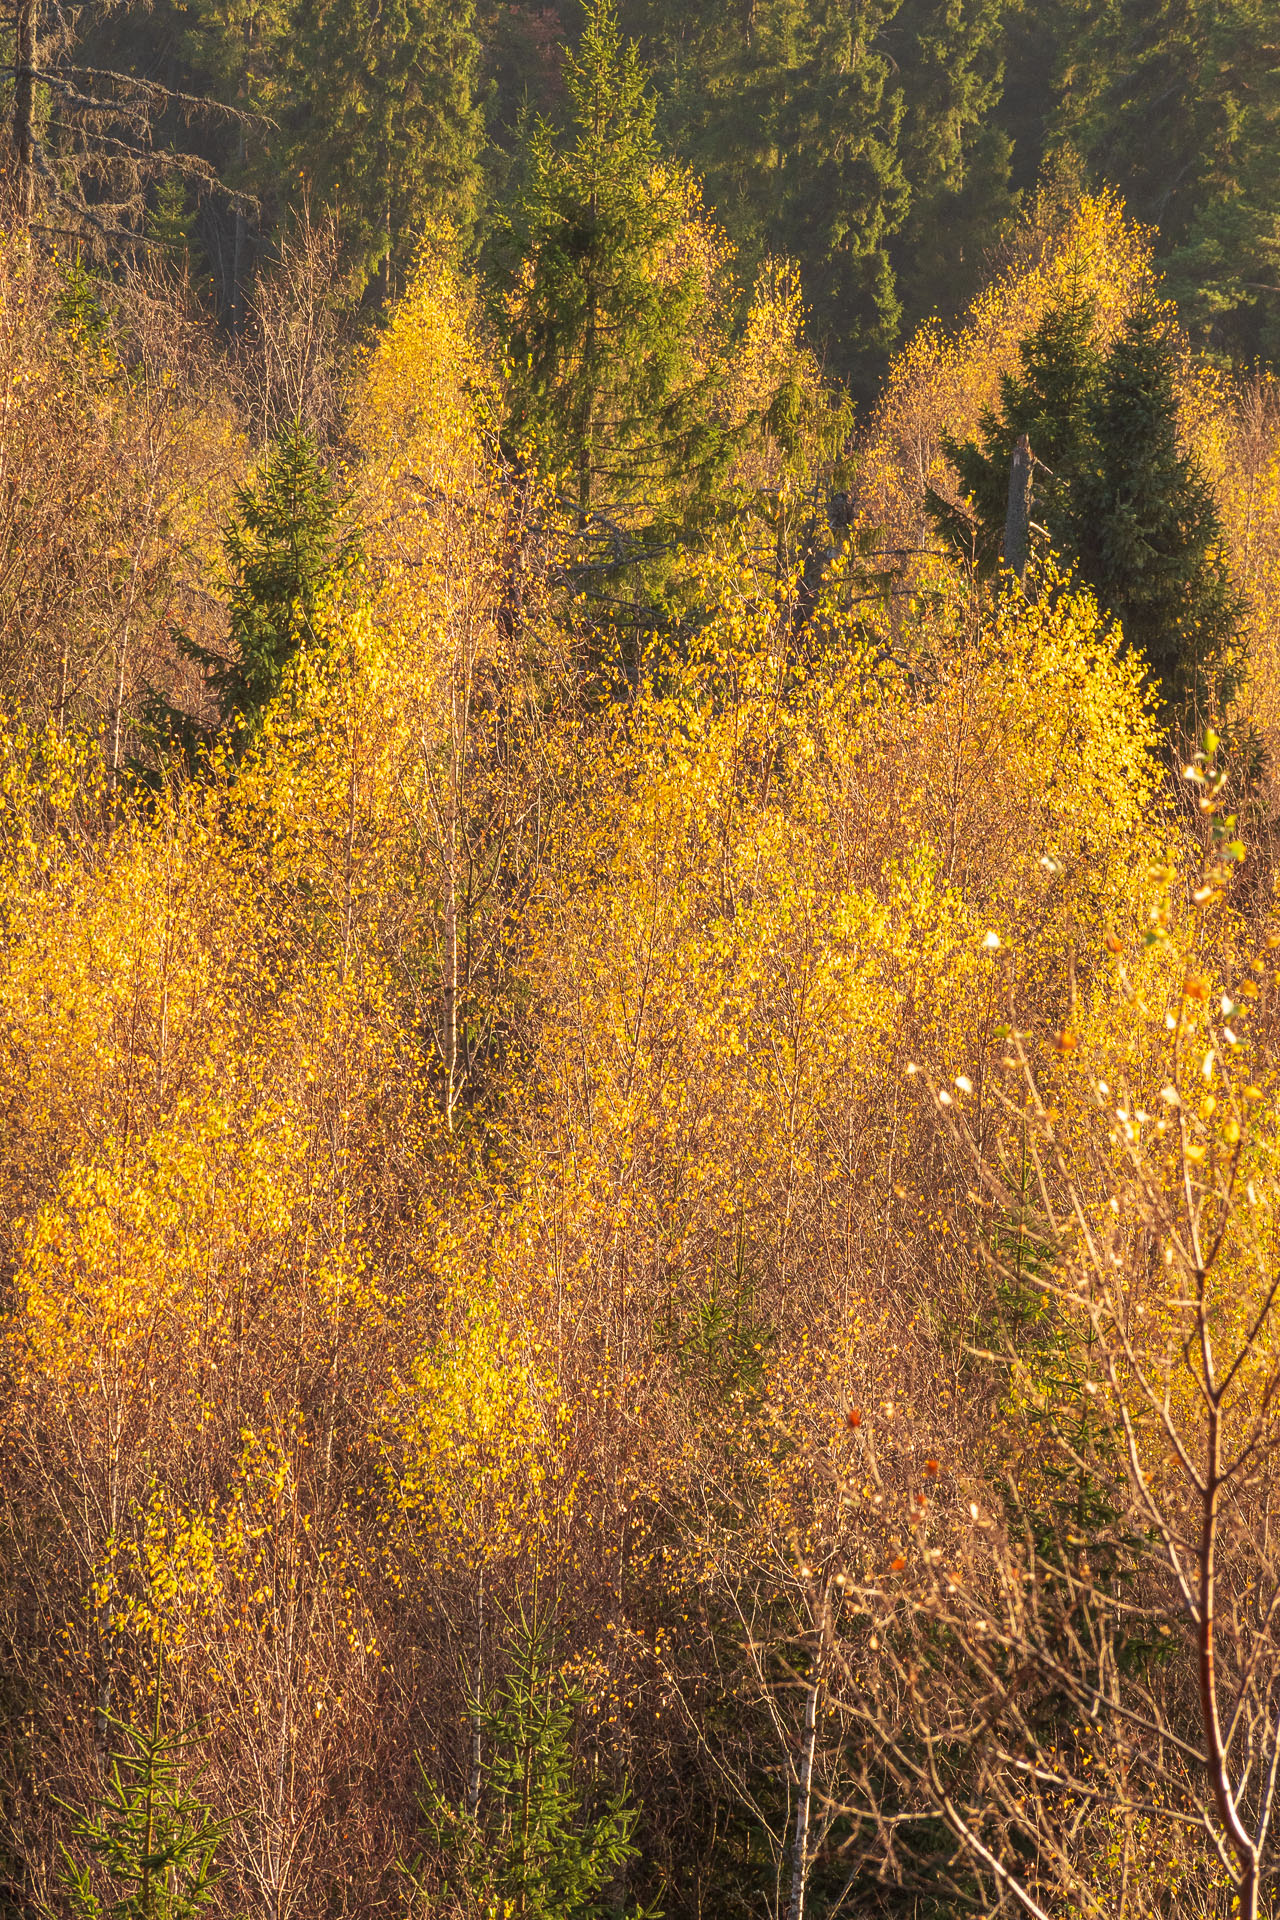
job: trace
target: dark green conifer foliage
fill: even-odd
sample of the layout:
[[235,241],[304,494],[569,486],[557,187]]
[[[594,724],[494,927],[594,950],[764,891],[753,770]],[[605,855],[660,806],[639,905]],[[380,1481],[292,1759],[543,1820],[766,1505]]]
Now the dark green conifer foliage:
[[900,312],[888,246],[906,214],[909,192],[897,149],[905,110],[884,31],[896,12],[896,0],[761,0],[749,6],[699,0],[682,7],[656,0],[632,0],[627,17],[643,30],[661,71],[665,119],[675,143],[704,180],[710,202],[751,272],[769,252],[799,262],[817,343],[831,371],[865,379],[879,367],[897,335]]
[[1104,358],[1095,348],[1092,310],[1082,304],[1051,310],[1020,350],[1021,371],[1002,380],[1002,412],[983,415],[979,442],[946,443],[968,505],[960,509],[931,493],[928,506],[936,524],[989,571],[998,561],[1006,511],[1010,453],[1020,434],[1027,434],[1038,464],[1035,515],[1053,549],[1072,562],[1145,659],[1167,715],[1216,712],[1232,693],[1231,641],[1242,609],[1226,563],[1222,533],[1208,480],[1193,457],[1179,448],[1176,379],[1179,349],[1165,310],[1150,301],[1136,309]]
[[314,636],[313,622],[321,596],[349,556],[338,535],[339,494],[312,438],[298,425],[284,432],[271,448],[254,482],[236,492],[236,512],[225,529],[224,541],[231,574],[230,607],[231,658],[211,667],[210,678],[223,720],[251,733],[262,708],[277,694],[287,667],[301,643]]
[[1228,647],[1242,609],[1229,575],[1222,532],[1208,480],[1193,457],[1178,446],[1174,346],[1165,315],[1149,304],[1136,312],[1108,354],[1089,421],[1096,454],[1076,482],[1074,508],[1083,569],[1107,606],[1120,618],[1128,641],[1143,652],[1168,705],[1212,713],[1232,689]]
[[850,6],[847,0],[823,0],[814,6],[797,62],[781,80],[772,130],[778,156],[776,204],[769,219],[770,244],[799,258],[822,334],[826,360],[833,372],[856,377],[879,365],[896,338],[900,311],[887,243],[905,218],[910,195],[897,148],[905,104],[900,91],[890,85],[891,64],[877,43],[894,7],[870,0]]
[[[551,1664],[547,1628],[521,1617],[512,1636],[509,1673],[481,1712],[482,1735],[488,1755],[480,1804],[475,1814],[458,1811],[431,1787],[423,1803],[426,1836],[445,1861],[448,1893],[469,1895],[481,1911],[509,1914],[516,1920],[594,1920],[622,1908],[605,1894],[638,1852],[632,1839],[638,1815],[625,1793],[605,1794],[594,1811],[587,1808],[574,1763],[574,1719],[586,1696],[563,1680]],[[631,1920],[658,1920],[657,1908],[640,1909],[626,1908]]]
[[936,525],[975,559],[982,571],[989,572],[998,564],[1006,514],[1011,448],[1026,433],[1037,461],[1036,516],[1056,551],[1075,555],[1078,543],[1073,486],[1094,462],[1092,418],[1103,364],[1093,341],[1094,314],[1090,304],[1078,302],[1051,309],[1019,348],[1019,373],[1001,376],[1001,411],[987,410],[981,415],[978,441],[961,443],[944,436],[943,449],[957,470],[961,490],[973,512],[964,512],[930,491],[927,502]]
[[1280,67],[1275,0],[1101,0],[1100,4],[1069,6],[1059,18],[1058,104],[1050,139],[1071,141],[1096,177],[1118,186],[1136,217],[1158,226],[1168,288],[1197,339],[1240,357],[1280,354]]
[[111,325],[98,275],[86,267],[78,256],[63,269],[55,308],[60,327],[73,346],[79,349],[99,348],[106,343]]
[[889,249],[906,328],[932,313],[957,316],[982,283],[991,245],[1015,210],[1010,185],[1013,142],[994,117],[1003,89],[1005,36],[1011,7],[1008,0],[904,0],[883,34],[894,64],[893,85],[904,105],[898,152],[910,197],[906,216]]
[[182,1760],[191,1743],[190,1735],[167,1735],[161,1732],[162,1688],[157,1677],[151,1724],[138,1727],[112,1719],[120,1744],[109,1760],[98,1808],[76,1814],[73,1832],[80,1858],[64,1846],[63,1888],[77,1920],[189,1920],[207,1907],[219,1879],[213,1864],[229,1823],[213,1820],[209,1807],[181,1783]]
[[639,34],[658,78],[663,125],[705,182],[710,203],[739,248],[748,273],[770,252],[797,260],[811,310],[813,339],[827,366],[868,397],[902,324],[935,310],[958,311],[980,280],[987,248],[1012,207],[1008,187],[1010,141],[992,121],[1002,73],[1001,36],[1010,0],[750,0],[624,0],[624,18]]
[[599,514],[626,526],[639,519],[667,527],[707,511],[728,457],[728,439],[716,411],[721,377],[699,354],[706,299],[696,262],[681,263],[678,245],[690,211],[690,184],[663,157],[655,132],[654,107],[633,44],[622,39],[613,0],[592,0],[579,50],[567,63],[570,125],[562,136],[540,118],[527,129],[511,205],[500,223],[494,250],[495,309],[509,348],[511,407],[506,434],[513,449],[562,481],[584,527]]
[[472,0],[297,0],[283,85],[288,198],[337,209],[351,257],[386,295],[393,291],[423,234],[444,226],[465,229],[473,215],[482,127],[474,92],[479,52]]
[[189,257],[193,218],[187,207],[186,184],[179,174],[168,176],[158,184],[146,224],[147,237],[161,256],[173,269],[180,271]]

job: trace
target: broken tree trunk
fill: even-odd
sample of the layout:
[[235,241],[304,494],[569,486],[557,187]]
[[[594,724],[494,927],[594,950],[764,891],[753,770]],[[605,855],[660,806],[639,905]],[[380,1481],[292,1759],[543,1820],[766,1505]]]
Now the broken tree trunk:
[[1028,437],[1024,432],[1013,448],[1011,457],[1003,555],[1006,566],[1024,585],[1029,555],[1029,540],[1034,460]]

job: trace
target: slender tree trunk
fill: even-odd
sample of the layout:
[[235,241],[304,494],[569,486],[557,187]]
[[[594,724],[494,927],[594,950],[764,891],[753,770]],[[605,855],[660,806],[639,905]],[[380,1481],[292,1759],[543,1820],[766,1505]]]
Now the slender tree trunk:
[[36,12],[37,0],[17,0],[15,22],[13,137],[17,168],[18,214],[22,225],[29,225],[34,216],[36,198],[35,187],[34,82]]
[[130,634],[127,622],[122,638],[116,687],[115,691],[111,769],[113,777],[118,777],[122,744],[122,722],[127,660]]
[[[383,299],[384,303],[390,300],[394,292],[392,252],[393,248],[393,215],[390,191],[388,190],[383,212],[383,242],[384,248],[383,281]],[[388,188],[390,184],[390,166],[388,162],[387,176]]]
[[[233,214],[233,238],[230,282],[229,320],[231,333],[238,335],[242,329],[244,321],[244,307],[243,284],[246,273],[247,237],[245,215],[238,199]],[[237,165],[242,184],[247,157],[246,138],[242,122],[238,138]]]
[[466,1805],[468,1814],[474,1819],[478,1814],[482,1776],[482,1721],[484,1606],[484,1574],[482,1569],[478,1575],[477,1598],[477,1646],[474,1694],[471,1711],[470,1744],[470,1765]]
[[103,1657],[103,1664],[95,1699],[94,1723],[95,1739],[95,1757],[100,1774],[105,1774],[107,1767],[107,1751],[110,1733],[110,1718],[113,1694],[109,1647],[110,1619],[108,1607],[97,1608],[99,1638],[107,1644],[107,1652]]
[[524,1750],[521,1813],[520,1871],[518,1906],[519,1920],[525,1920],[527,1905],[529,1833],[531,1800],[532,1744],[527,1736]]
[[824,1581],[821,1593],[820,1612],[810,1682],[806,1695],[805,1716],[801,1745],[796,1821],[793,1845],[788,1920],[804,1920],[808,1870],[813,1778],[815,1765],[820,1702],[830,1642],[831,1615],[829,1582]]
[[456,680],[451,695],[451,761],[449,777],[446,865],[444,999],[443,1014],[445,1066],[447,1076],[446,1115],[448,1130],[452,1132],[458,1081],[459,963],[458,888],[459,811],[463,773],[462,723]]
[[[594,255],[589,251],[585,263],[587,282],[586,297],[587,321],[581,370],[583,404],[578,462],[578,499],[580,528],[586,529],[592,505],[594,446],[595,385],[597,380],[598,328],[599,317]],[[594,234],[598,217],[598,190],[593,182],[589,203],[591,226]]]
[[[94,1601],[94,1611],[98,1642],[97,1656],[100,1662],[94,1715],[95,1731],[95,1757],[100,1775],[106,1777],[110,1736],[110,1717],[113,1698],[113,1655],[115,1634],[110,1595],[105,1593]],[[110,1422],[106,1496],[108,1538],[116,1536],[122,1513],[121,1473],[120,1469],[123,1421],[119,1383],[115,1382],[109,1417]]]
[[1228,1750],[1219,1715],[1216,1670],[1216,1583],[1219,1504],[1223,1488],[1220,1395],[1213,1376],[1207,1333],[1201,1332],[1206,1356],[1203,1388],[1208,1400],[1207,1457],[1202,1497],[1198,1639],[1198,1671],[1201,1711],[1210,1776],[1218,1817],[1238,1862],[1237,1911],[1241,1920],[1259,1920],[1259,1848],[1244,1824],[1230,1776]]

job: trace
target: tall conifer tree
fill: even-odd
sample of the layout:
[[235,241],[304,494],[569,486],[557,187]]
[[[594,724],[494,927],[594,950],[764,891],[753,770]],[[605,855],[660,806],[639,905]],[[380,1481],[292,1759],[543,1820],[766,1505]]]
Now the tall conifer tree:
[[277,691],[289,662],[303,641],[314,636],[313,624],[321,595],[340,565],[343,553],[336,529],[339,504],[336,489],[311,438],[297,425],[285,431],[271,449],[254,484],[237,490],[236,512],[225,529],[225,547],[232,574],[230,597],[232,659],[212,676],[223,717],[250,725]]
[[1137,308],[1104,357],[1095,345],[1093,310],[1084,302],[1050,310],[1020,350],[1020,372],[1002,381],[1002,410],[983,415],[979,441],[947,445],[967,504],[959,508],[930,494],[934,522],[989,569],[998,560],[1006,509],[1011,448],[1026,433],[1037,462],[1035,514],[1053,549],[1077,567],[1147,664],[1167,715],[1216,709],[1232,692],[1231,641],[1240,616],[1212,491],[1196,459],[1179,446],[1176,374],[1179,350],[1166,310],[1149,301]]
[[795,64],[780,81],[773,124],[776,147],[776,192],[769,222],[769,239],[777,249],[796,252],[807,271],[805,284],[823,332],[828,364],[836,371],[857,376],[877,364],[896,338],[900,311],[887,244],[906,214],[910,194],[897,150],[905,103],[891,84],[892,65],[880,47],[882,31],[894,8],[882,0],[822,0],[812,7]]
[[981,417],[978,440],[962,443],[944,436],[943,448],[955,468],[968,508],[958,508],[931,491],[927,497],[935,523],[989,572],[998,563],[1006,513],[1011,450],[1020,436],[1027,435],[1036,461],[1036,516],[1056,551],[1075,554],[1079,543],[1074,487],[1097,462],[1092,425],[1102,373],[1102,361],[1094,341],[1095,312],[1089,303],[1080,301],[1049,309],[1037,327],[1019,346],[1019,371],[1001,376],[1001,411],[986,410]]
[[1224,538],[1208,479],[1193,456],[1179,448],[1174,347],[1165,315],[1151,303],[1138,309],[1109,352],[1091,411],[1091,438],[1097,454],[1075,482],[1073,506],[1083,567],[1123,626],[1127,640],[1144,654],[1168,706],[1212,709],[1232,690],[1228,646],[1242,611],[1226,562]]
[[899,149],[911,200],[903,223],[889,249],[906,326],[931,313],[958,314],[979,287],[992,241],[1015,208],[1010,186],[1013,143],[994,115],[1003,91],[1005,36],[1010,0],[904,0],[883,35],[894,64],[893,86],[904,104]]
[[1168,286],[1186,323],[1204,340],[1239,357],[1280,354],[1280,65],[1274,0],[1110,0],[1066,12],[1059,54],[1060,100],[1051,136],[1070,141],[1096,176],[1118,186],[1136,217],[1158,226]]
[[898,149],[904,109],[885,32],[896,11],[896,0],[766,0],[741,8],[696,0],[680,9],[632,3],[628,17],[645,27],[663,71],[664,111],[674,139],[706,182],[709,199],[750,267],[771,252],[798,260],[823,356],[832,371],[866,377],[879,367],[897,335],[900,312],[888,247],[906,214],[910,196]]
[[613,0],[593,0],[579,50],[566,69],[571,121],[563,136],[540,119],[527,132],[515,191],[493,249],[496,309],[507,338],[511,366],[509,435],[513,448],[564,482],[583,526],[602,513],[618,524],[676,521],[707,506],[729,448],[716,403],[722,375],[706,358],[706,329],[715,319],[699,261],[680,246],[696,210],[691,182],[663,157],[655,130],[655,108],[632,42],[623,41]]
[[473,216],[482,121],[474,96],[479,49],[472,0],[297,0],[285,88],[288,104],[283,117],[290,198],[305,192],[316,206],[336,206],[353,259],[388,293],[410,260],[422,233],[441,223],[465,227]]
[[429,1785],[422,1805],[425,1835],[439,1861],[438,1876],[446,1900],[464,1893],[468,1911],[528,1920],[661,1920],[660,1912],[622,1899],[626,1867],[640,1856],[632,1837],[639,1817],[626,1791],[587,1796],[575,1766],[574,1719],[587,1697],[553,1666],[548,1628],[522,1616],[513,1625],[510,1672],[487,1702],[474,1702],[484,1741],[483,1787],[474,1813],[460,1813]]

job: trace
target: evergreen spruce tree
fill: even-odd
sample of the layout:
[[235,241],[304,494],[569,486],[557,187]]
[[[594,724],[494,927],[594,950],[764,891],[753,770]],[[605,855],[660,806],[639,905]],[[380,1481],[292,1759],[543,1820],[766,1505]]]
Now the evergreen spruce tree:
[[906,216],[910,196],[898,149],[905,102],[891,82],[892,66],[879,44],[894,10],[891,0],[814,0],[798,60],[781,85],[773,124],[778,158],[776,206],[770,221],[771,244],[800,258],[806,289],[821,328],[827,363],[833,371],[858,380],[877,370],[897,337],[900,312],[888,243]]
[[[619,1902],[605,1896],[638,1853],[632,1841],[638,1814],[623,1792],[604,1795],[594,1811],[587,1807],[574,1762],[574,1718],[585,1697],[579,1688],[566,1685],[550,1664],[547,1627],[520,1617],[513,1634],[508,1675],[481,1711],[482,1735],[488,1754],[480,1805],[474,1814],[460,1812],[429,1786],[423,1806],[425,1837],[441,1865],[448,1894],[469,1896],[481,1912],[508,1914],[515,1920],[602,1920],[606,1912],[620,1912]],[[629,1907],[630,1920],[659,1920],[658,1909]],[[421,1886],[423,1862],[410,1871]]]
[[769,252],[797,260],[811,311],[812,338],[827,367],[868,396],[903,323],[937,310],[957,312],[978,284],[991,239],[1013,208],[1008,181],[1012,143],[992,118],[1001,89],[1003,46],[1011,0],[769,0],[727,5],[720,0],[624,0],[624,20],[639,35],[660,89],[662,124],[705,182],[710,203],[751,272]]
[[179,175],[171,175],[158,184],[146,224],[147,237],[158,251],[161,259],[174,271],[181,272],[190,256],[192,216],[188,209],[185,183]]
[[1128,642],[1143,653],[1169,707],[1212,709],[1231,692],[1229,646],[1242,606],[1230,579],[1223,534],[1209,482],[1196,460],[1178,447],[1175,349],[1166,316],[1149,302],[1136,311],[1108,354],[1091,411],[1091,437],[1096,453],[1075,481],[1073,510],[1083,573],[1096,585],[1102,602],[1120,618]]
[[100,349],[107,343],[111,329],[111,320],[104,302],[99,276],[84,265],[78,255],[62,269],[55,307],[59,327],[71,343],[78,348]]
[[182,1759],[191,1744],[191,1736],[162,1734],[162,1684],[157,1672],[151,1724],[137,1727],[112,1719],[120,1743],[109,1760],[97,1809],[76,1812],[73,1828],[76,1852],[64,1847],[62,1885],[76,1920],[191,1920],[208,1906],[220,1876],[213,1870],[216,1852],[227,1832],[227,1822],[214,1820],[207,1805],[181,1783]]
[[472,0],[296,0],[284,79],[282,116],[289,199],[307,196],[313,206],[337,208],[352,259],[385,295],[391,292],[424,233],[443,226],[465,230],[473,217],[482,123],[475,95],[479,48]]
[[943,448],[957,471],[967,508],[958,508],[931,490],[926,499],[936,526],[976,559],[981,571],[990,573],[998,564],[1006,514],[1011,449],[1021,435],[1026,434],[1037,462],[1036,514],[1056,552],[1075,554],[1079,541],[1073,485],[1094,464],[1093,418],[1103,366],[1094,341],[1095,314],[1088,302],[1071,302],[1048,310],[1035,330],[1019,346],[1019,372],[1001,376],[1001,411],[985,410],[980,419],[978,441],[962,443],[944,436]]
[[680,242],[692,212],[690,182],[662,155],[655,131],[655,109],[634,49],[620,34],[614,0],[591,0],[579,50],[567,62],[570,126],[561,136],[540,118],[527,129],[513,199],[501,222],[493,251],[495,314],[506,335],[510,364],[509,444],[564,484],[584,531],[602,515],[617,529],[660,528],[660,539],[709,508],[730,448],[716,405],[723,375],[705,359],[706,328],[714,322],[697,260],[682,260]]
[[1176,378],[1179,350],[1166,310],[1148,301],[1136,309],[1104,358],[1096,349],[1093,312],[1083,303],[1051,310],[1020,349],[1020,372],[1002,380],[1002,412],[984,414],[978,442],[946,443],[967,504],[959,508],[931,493],[928,503],[935,524],[989,571],[998,562],[1006,512],[1011,449],[1025,432],[1037,462],[1036,516],[1054,550],[1076,566],[1105,609],[1120,620],[1127,642],[1143,654],[1167,715],[1216,709],[1232,693],[1231,641],[1242,610],[1227,567],[1224,541],[1209,483],[1195,459],[1179,447]]
[[1012,140],[996,118],[1004,82],[1004,49],[1011,0],[904,0],[883,34],[894,64],[892,85],[904,104],[898,151],[910,198],[906,216],[889,249],[906,329],[932,313],[958,316],[981,285],[992,240],[1011,217],[1016,203],[1011,190]]
[[203,251],[223,320],[236,332],[247,318],[249,294],[272,212],[288,203],[291,184],[280,177],[287,163],[278,125],[285,106],[284,78],[293,26],[290,0],[220,0],[216,7],[193,4],[191,0],[151,0],[162,31],[167,27],[189,85],[205,89],[246,117],[225,125],[208,154],[230,196],[223,205],[205,199],[195,231],[196,257]]
[[1277,58],[1274,0],[1127,0],[1126,5],[1071,6],[1060,16],[1057,55],[1058,102],[1048,133],[1049,142],[1070,141],[1096,177],[1117,185],[1135,216],[1156,226],[1167,285],[1184,321],[1200,341],[1241,359],[1280,353],[1280,62]]
[[279,689],[286,669],[301,643],[314,636],[313,623],[321,595],[349,556],[337,533],[338,493],[312,439],[297,425],[284,432],[270,450],[254,482],[236,492],[236,512],[226,526],[224,540],[231,573],[230,612],[231,657],[224,662],[202,652],[223,721],[244,733],[252,733],[258,716]]
[[866,385],[897,338],[900,310],[888,248],[906,215],[910,193],[898,150],[905,108],[887,38],[898,0],[757,0],[749,9],[696,0],[685,6],[633,2],[627,16],[644,30],[661,70],[665,121],[705,183],[710,201],[751,272],[769,252],[798,261],[816,342],[829,369]]

